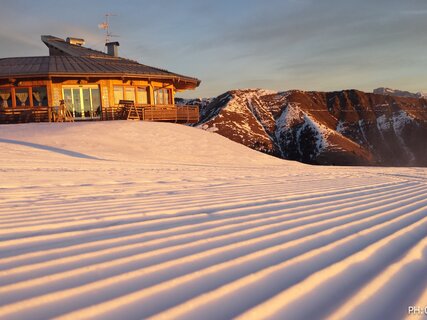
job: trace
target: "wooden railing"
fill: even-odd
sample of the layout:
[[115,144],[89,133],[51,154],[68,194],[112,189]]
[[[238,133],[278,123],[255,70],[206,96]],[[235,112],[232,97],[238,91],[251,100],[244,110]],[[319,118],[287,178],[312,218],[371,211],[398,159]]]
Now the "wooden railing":
[[[72,115],[61,107],[35,107],[13,108],[8,108],[0,109],[0,124],[9,123],[42,122],[73,121]],[[181,123],[196,123],[199,119],[199,110],[197,106],[183,106],[167,105],[163,106],[153,105],[138,105],[134,107],[137,111],[140,120],[155,121],[165,121]],[[107,108],[103,108],[101,118],[101,120],[119,120],[128,118],[129,106],[115,106]]]
[[[183,106],[167,105],[163,106],[155,105],[156,106],[148,105],[141,106],[136,105],[135,108],[138,112],[140,120],[155,121],[171,121],[181,123],[196,123],[199,119],[199,110],[197,106]],[[102,120],[114,120],[127,119],[130,106],[114,106],[107,108],[103,108],[102,116]]]
[[11,123],[16,123],[37,122],[47,122],[51,121],[52,113],[52,107],[22,107],[20,108],[4,108],[0,109],[0,124]]

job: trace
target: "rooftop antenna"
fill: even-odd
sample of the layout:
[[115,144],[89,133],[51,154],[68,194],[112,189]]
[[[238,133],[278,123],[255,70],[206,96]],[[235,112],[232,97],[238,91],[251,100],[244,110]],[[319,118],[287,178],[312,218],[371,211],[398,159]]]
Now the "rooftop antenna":
[[99,24],[98,23],[98,28],[106,31],[105,43],[109,43],[110,42],[110,38],[115,37],[120,37],[117,35],[115,35],[111,33],[110,27],[109,18],[113,16],[117,16],[116,14],[110,13],[106,13],[105,16],[105,20],[103,23]]

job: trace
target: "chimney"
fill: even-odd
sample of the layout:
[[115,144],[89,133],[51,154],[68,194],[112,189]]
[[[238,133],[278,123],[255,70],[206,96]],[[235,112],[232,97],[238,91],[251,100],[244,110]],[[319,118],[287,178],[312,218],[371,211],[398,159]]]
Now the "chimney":
[[107,47],[107,54],[116,57],[118,57],[118,52],[119,42],[109,42],[104,45]]

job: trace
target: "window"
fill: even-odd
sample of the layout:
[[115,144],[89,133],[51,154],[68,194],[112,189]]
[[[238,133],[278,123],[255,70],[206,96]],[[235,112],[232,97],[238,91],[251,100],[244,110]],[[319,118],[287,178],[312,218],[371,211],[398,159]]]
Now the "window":
[[15,89],[16,105],[18,107],[22,107],[29,106],[30,104],[29,89],[27,88],[17,88]]
[[170,104],[170,100],[169,89],[163,88],[154,88],[154,94],[155,104],[160,105],[165,105]]
[[[82,100],[81,88],[77,88],[79,89],[72,89],[72,95],[74,110],[74,116],[78,118],[82,118],[84,115],[84,110]],[[83,108],[83,112],[82,110]]]
[[140,104],[148,104],[148,99],[147,88],[138,87],[137,90],[137,103]]
[[36,107],[42,106],[46,107],[48,104],[47,90],[46,86],[35,86],[33,87],[18,87],[4,88],[0,88],[0,108],[5,108],[12,107],[20,108],[33,106]]
[[33,101],[33,105],[36,106],[48,106],[47,96],[47,92],[46,87],[33,87],[32,89]]
[[0,108],[7,108],[12,106],[12,100],[11,93],[10,89],[0,89]]
[[92,87],[91,91],[92,103],[93,116],[95,117],[99,117],[101,114],[101,107],[100,94],[99,89],[93,89]]
[[134,102],[135,104],[135,91],[134,87],[125,87],[125,98],[126,100],[130,100]]
[[[120,100],[128,100],[132,101],[136,104],[141,105],[145,105],[149,103],[149,91],[148,87],[124,86],[120,86],[118,85],[113,87],[114,91],[114,105],[118,105]],[[158,104],[168,104],[167,100],[168,102],[169,97],[168,93],[169,89],[158,88],[162,97]],[[166,95],[166,101],[163,96]],[[162,91],[167,91],[166,94]]]
[[92,119],[100,117],[101,113],[101,108],[100,91],[96,86],[92,85],[93,86],[71,86],[63,87],[63,95],[65,103],[66,108],[72,113],[75,118],[80,118],[81,120],[88,119]]
[[123,87],[119,86],[114,86],[113,91],[114,89],[114,104],[117,105],[118,105],[120,100],[124,100]]
[[168,104],[172,103],[170,101],[170,90],[168,89],[163,89],[164,104]]

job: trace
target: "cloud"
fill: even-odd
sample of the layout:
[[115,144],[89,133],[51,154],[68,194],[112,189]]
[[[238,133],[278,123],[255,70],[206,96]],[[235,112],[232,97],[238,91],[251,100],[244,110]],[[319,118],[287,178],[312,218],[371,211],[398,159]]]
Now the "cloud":
[[[51,34],[59,36],[79,36],[87,39],[87,45],[99,50],[103,49],[104,34],[96,26],[103,20],[105,11],[119,14],[111,20],[113,32],[119,34],[120,54],[150,65],[159,66],[179,73],[188,74],[201,78],[203,84],[196,95],[215,95],[232,88],[254,85],[275,89],[295,88],[300,87],[315,89],[338,88],[342,85],[363,87],[391,79],[402,86],[418,83],[417,91],[427,87],[427,81],[420,76],[412,66],[425,71],[427,63],[424,53],[427,40],[427,18],[427,2],[423,0],[363,0],[353,1],[331,0],[231,0],[227,1],[201,0],[164,1],[130,0],[119,2],[111,0],[97,0],[91,1],[77,0],[59,3],[53,0],[42,1],[35,7],[32,0],[14,0],[3,5],[0,14],[2,25],[11,26],[7,29],[0,30],[1,56],[46,54],[46,48],[40,41],[40,34]],[[410,73],[416,74],[417,82],[407,80]]]

